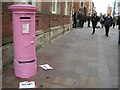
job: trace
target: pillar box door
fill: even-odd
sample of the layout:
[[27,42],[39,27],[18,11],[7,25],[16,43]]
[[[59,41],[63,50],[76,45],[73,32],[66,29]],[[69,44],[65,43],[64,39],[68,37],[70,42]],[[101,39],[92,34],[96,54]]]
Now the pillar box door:
[[8,7],[12,13],[12,18],[13,30],[13,34],[14,50],[14,67],[15,75],[18,77],[24,78],[28,78],[35,75],[37,73],[36,56],[35,38],[35,15],[36,7],[32,5],[20,4],[14,4],[16,5],[11,5]]

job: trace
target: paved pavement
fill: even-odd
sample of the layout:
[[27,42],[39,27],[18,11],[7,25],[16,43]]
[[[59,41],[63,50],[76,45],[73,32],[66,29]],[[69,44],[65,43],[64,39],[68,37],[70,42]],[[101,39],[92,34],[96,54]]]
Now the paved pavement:
[[[37,75],[28,79],[24,79],[16,78],[13,73],[13,69],[12,65],[7,69],[4,71],[3,76],[3,88],[18,88],[19,83],[20,81],[29,80],[27,81],[33,80],[35,81],[37,86],[42,89],[42,85],[45,88],[114,88],[118,87],[118,43],[117,45],[118,37],[118,32],[117,28],[113,29],[111,27],[110,33],[108,38],[104,34],[104,29],[101,28],[96,30],[96,32],[93,36],[91,33],[93,28],[83,27],[85,28],[78,28],[74,29],[71,31],[60,37],[51,43],[48,44],[43,47],[37,54],[38,65],[46,63],[50,64],[53,68],[53,70],[44,71],[39,66]],[[46,77],[48,76],[49,78]]]

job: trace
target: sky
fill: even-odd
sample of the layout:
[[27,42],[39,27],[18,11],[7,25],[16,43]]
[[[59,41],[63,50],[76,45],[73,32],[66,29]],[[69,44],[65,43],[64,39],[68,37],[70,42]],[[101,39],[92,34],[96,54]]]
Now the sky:
[[101,13],[100,12],[104,14],[105,13],[106,13],[108,5],[111,5],[109,6],[113,7],[113,4],[115,0],[93,0],[94,3],[96,8],[97,13]]

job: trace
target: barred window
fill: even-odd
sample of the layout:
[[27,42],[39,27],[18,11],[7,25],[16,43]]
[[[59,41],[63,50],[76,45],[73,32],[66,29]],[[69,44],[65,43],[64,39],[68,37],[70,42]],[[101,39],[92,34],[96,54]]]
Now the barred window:
[[20,3],[25,4],[29,4],[37,6],[36,5],[36,0],[20,0]]
[[41,2],[40,1],[42,0],[14,0],[14,3],[19,4],[28,4],[32,5],[37,6],[38,11],[41,11]]
[[69,15],[70,13],[70,2],[69,4],[68,0],[66,0],[65,3],[65,15]]
[[52,13],[55,14],[57,13],[57,0],[52,0]]

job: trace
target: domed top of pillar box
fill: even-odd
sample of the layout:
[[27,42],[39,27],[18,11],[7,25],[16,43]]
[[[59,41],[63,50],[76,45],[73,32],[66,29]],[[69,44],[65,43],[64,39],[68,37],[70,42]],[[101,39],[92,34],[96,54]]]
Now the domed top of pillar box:
[[28,13],[32,12],[32,13],[36,11],[37,9],[37,7],[32,5],[26,4],[13,4],[15,5],[10,5],[9,4],[8,9],[10,9],[10,11],[12,11],[14,13],[19,13],[28,12]]

